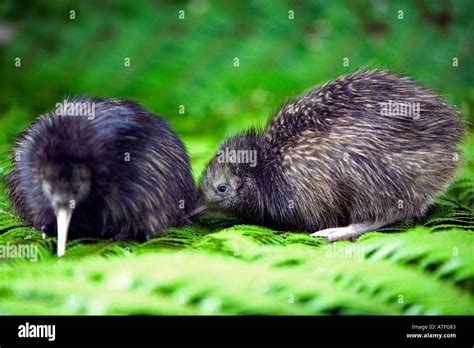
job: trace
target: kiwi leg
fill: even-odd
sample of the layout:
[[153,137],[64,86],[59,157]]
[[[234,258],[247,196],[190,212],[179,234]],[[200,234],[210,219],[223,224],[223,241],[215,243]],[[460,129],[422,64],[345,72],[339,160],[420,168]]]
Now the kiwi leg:
[[319,231],[311,234],[311,236],[316,237],[326,237],[327,241],[333,241],[349,239],[357,237],[366,232],[372,231],[377,229],[386,225],[386,223],[354,223],[356,224],[351,224],[345,227],[334,228],[330,228]]

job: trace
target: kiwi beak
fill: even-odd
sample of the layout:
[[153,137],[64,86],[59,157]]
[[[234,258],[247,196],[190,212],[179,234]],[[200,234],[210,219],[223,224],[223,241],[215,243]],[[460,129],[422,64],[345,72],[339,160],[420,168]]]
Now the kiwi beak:
[[197,208],[196,208],[190,213],[190,217],[191,217],[198,214],[207,209],[207,206],[203,204],[202,205],[198,205]]
[[72,214],[72,210],[69,206],[65,206],[57,209],[56,217],[57,219],[57,230],[58,234],[57,239],[57,256],[60,257],[64,255],[65,253],[67,238],[69,226],[71,220]]
[[208,207],[204,198],[204,196],[201,190],[198,191],[196,202],[196,208],[190,212],[189,217],[192,217],[204,211],[204,210],[208,209]]

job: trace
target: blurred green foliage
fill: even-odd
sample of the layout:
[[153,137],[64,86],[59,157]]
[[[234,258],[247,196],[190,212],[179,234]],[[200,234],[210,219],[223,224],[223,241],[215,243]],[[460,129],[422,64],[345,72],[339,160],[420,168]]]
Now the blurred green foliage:
[[[0,47],[0,124],[15,133],[37,115],[52,109],[64,96],[82,94],[131,98],[139,101],[152,111],[164,115],[187,143],[198,173],[223,137],[254,124],[262,124],[283,101],[314,86],[360,67],[384,67],[396,72],[409,74],[445,96],[451,102],[459,106],[466,115],[471,115],[474,107],[474,66],[473,62],[474,24],[471,18],[474,8],[472,1],[262,1],[135,1],[26,1],[4,0],[0,5],[0,15],[3,32],[11,32]],[[14,66],[16,57],[21,58],[21,67]],[[185,105],[185,114],[179,114],[179,105]],[[5,118],[15,118],[11,128]],[[130,60],[130,67],[123,66],[127,56]],[[344,57],[349,58],[349,66],[343,66]],[[452,60],[458,58],[458,67],[453,67]],[[239,67],[234,66],[234,58],[239,58]],[[76,19],[69,19],[73,10]],[[182,9],[185,17],[179,18]]]

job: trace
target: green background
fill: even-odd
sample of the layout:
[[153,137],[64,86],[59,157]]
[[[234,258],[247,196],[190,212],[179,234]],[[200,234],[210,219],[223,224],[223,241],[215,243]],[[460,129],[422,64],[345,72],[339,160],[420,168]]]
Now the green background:
[[[0,314],[258,314],[474,314],[474,138],[471,131],[474,102],[474,30],[472,1],[203,1],[70,2],[5,0],[0,3],[0,172],[2,177],[10,166],[9,151],[15,136],[38,115],[53,109],[55,104],[66,96],[82,94],[135,99],[152,111],[167,118],[188,147],[196,181],[221,140],[249,126],[263,124],[285,99],[302,93],[313,86],[362,67],[381,68],[410,75],[435,90],[460,109],[470,128],[463,146],[465,165],[447,192],[438,199],[433,212],[415,225],[401,224],[363,235],[358,241],[327,244],[304,233],[292,233],[245,225],[222,225],[210,218],[179,229],[171,229],[168,235],[144,243],[85,240],[70,241],[66,258],[55,258],[55,238],[45,239],[13,217],[5,194],[0,194],[0,244],[31,244],[39,248],[38,262],[17,258],[0,259]],[[346,255],[353,247],[360,257]],[[21,59],[21,66],[15,66],[16,57]],[[182,9],[186,18],[178,18]],[[130,58],[130,67],[123,63]],[[69,17],[74,9],[75,19]]]

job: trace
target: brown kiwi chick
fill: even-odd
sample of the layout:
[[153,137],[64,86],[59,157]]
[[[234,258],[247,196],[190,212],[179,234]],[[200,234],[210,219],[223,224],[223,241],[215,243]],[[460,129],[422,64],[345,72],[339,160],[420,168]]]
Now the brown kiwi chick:
[[456,109],[448,105],[440,96],[410,78],[392,74],[382,70],[361,70],[340,77],[287,102],[269,121],[264,130],[251,129],[226,140],[220,147],[203,174],[200,185],[200,210],[211,209],[236,213],[248,222],[265,225],[282,230],[315,232],[312,236],[322,236],[331,241],[352,238],[395,222],[422,216],[433,201],[434,197],[446,188],[461,163],[458,146],[464,133],[464,124]]

